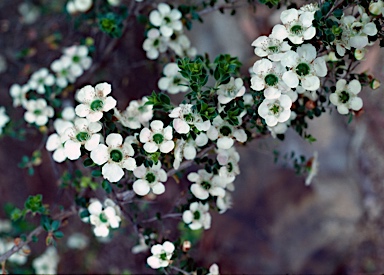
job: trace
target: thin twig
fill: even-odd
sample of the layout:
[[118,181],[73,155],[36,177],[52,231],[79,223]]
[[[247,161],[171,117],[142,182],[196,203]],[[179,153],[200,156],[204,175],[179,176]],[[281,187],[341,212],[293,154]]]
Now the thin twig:
[[[20,250],[26,245],[32,241],[33,237],[40,235],[44,230],[42,226],[39,226],[36,228],[31,232],[30,232],[25,241],[21,241],[17,244],[16,244],[10,249],[6,252],[0,256],[0,261],[1,263],[6,261],[7,259]],[[61,221],[73,215],[77,212],[75,207],[72,207],[70,211],[63,212],[53,217],[54,220],[59,220]]]
[[[161,219],[174,218],[178,218],[182,216],[182,214],[180,213],[168,213],[170,214],[166,214],[160,217]],[[158,217],[154,217],[141,221],[141,223],[148,223],[158,220]]]

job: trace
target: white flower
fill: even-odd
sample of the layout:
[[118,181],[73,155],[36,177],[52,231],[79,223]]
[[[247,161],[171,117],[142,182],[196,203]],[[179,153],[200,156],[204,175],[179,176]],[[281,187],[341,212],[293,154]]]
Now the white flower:
[[129,105],[124,112],[120,112],[115,108],[115,115],[123,126],[127,127],[131,129],[139,129],[143,126],[147,126],[149,121],[153,118],[153,105],[144,105],[148,101],[148,97],[143,97],[142,100],[134,100],[130,101]]
[[243,84],[243,80],[240,78],[233,79],[235,78],[231,77],[229,82],[226,84],[222,84],[218,86],[217,94],[218,96],[218,101],[222,104],[226,104],[237,97],[240,97],[244,95],[245,91],[245,87]]
[[68,106],[64,108],[61,114],[61,115],[63,119],[64,120],[69,121],[73,121],[75,118],[76,117],[75,110],[72,106]]
[[186,78],[185,80],[179,72],[178,64],[174,63],[167,63],[169,64],[165,65],[163,71],[164,77],[160,78],[158,82],[158,86],[160,90],[166,91],[171,94],[176,94],[180,92],[185,92],[188,90],[188,86],[184,86],[187,84]]
[[154,269],[158,269],[161,267],[167,267],[169,264],[173,254],[175,247],[172,242],[166,241],[161,245],[162,244],[157,244],[153,246],[152,245],[151,252],[153,255],[147,258],[147,263],[150,267]]
[[327,73],[327,69],[325,61],[323,57],[316,57],[316,48],[309,44],[305,44],[297,48],[297,52],[292,51],[288,51],[285,55],[281,62],[283,66],[290,68],[290,70],[284,73],[282,78],[287,85],[291,88],[296,88],[300,84],[304,89],[308,90],[313,91],[317,90],[320,86],[320,81],[319,77],[324,77]]
[[285,69],[280,62],[272,62],[267,59],[262,59],[254,63],[253,70],[255,74],[251,79],[251,87],[253,90],[260,91],[264,89],[264,94],[265,98],[270,99],[274,99],[280,97],[281,93],[286,91],[289,89],[282,79],[283,74],[287,71]]
[[307,166],[306,167],[308,171],[308,173],[307,177],[305,181],[305,185],[310,185],[314,177],[317,175],[318,171],[319,164],[318,159],[318,153],[319,152],[315,151],[313,157],[307,162]]
[[103,112],[107,112],[115,107],[117,102],[112,96],[108,96],[111,92],[111,85],[105,82],[97,84],[94,88],[90,85],[85,86],[79,91],[77,95],[77,100],[82,104],[77,105],[75,109],[76,114],[80,117],[85,117],[92,122],[99,121],[103,116]]
[[215,263],[211,265],[209,269],[209,273],[206,275],[220,275],[219,272],[219,268],[217,264]]
[[279,33],[282,27],[284,33],[285,29],[283,25],[276,25],[272,30],[270,37],[265,36],[261,36],[256,39],[252,44],[252,46],[256,47],[254,51],[257,56],[262,57],[267,57],[273,61],[279,61],[283,58],[283,53],[291,49],[291,45],[290,47],[287,41],[283,41],[286,35],[280,36]]
[[196,137],[194,141],[191,137],[186,141],[182,139],[178,139],[176,142],[174,153],[174,161],[173,165],[174,169],[178,169],[183,158],[187,159],[188,160],[192,160],[196,157],[197,151],[196,147],[201,147],[206,145],[208,142],[208,138],[206,134],[205,133],[201,133],[196,136]]
[[231,193],[227,192],[226,193],[224,197],[217,197],[216,204],[216,205],[220,211],[218,212],[221,214],[225,213],[228,209],[232,208],[232,197]]
[[372,15],[377,16],[379,16],[381,13],[384,17],[384,2],[380,0],[376,1],[378,2],[373,2],[372,0],[369,6],[369,11]]
[[252,94],[248,93],[247,93],[243,95],[243,99],[245,107],[246,106],[253,106],[255,102],[254,101]]
[[151,59],[152,60],[157,59],[159,55],[159,53],[164,53],[167,49],[168,46],[167,43],[169,39],[168,37],[164,37],[160,35],[160,33],[158,29],[153,28],[148,31],[147,35],[147,39],[145,40],[143,44],[143,48],[146,52],[147,58]]
[[64,134],[67,129],[72,127],[74,126],[72,122],[67,121],[60,119],[56,119],[54,123],[54,127],[56,131],[56,133],[51,134],[48,138],[46,144],[46,149],[49,151],[54,151],[53,155],[52,156],[55,161],[59,163],[63,162],[67,157],[65,150],[64,144],[69,138],[68,136]]
[[228,181],[234,181],[235,177],[236,176],[240,174],[240,171],[238,163],[239,163],[240,157],[239,153],[236,151],[235,147],[231,147],[231,148],[226,150],[222,149],[216,149],[217,155],[216,160],[217,158],[217,160],[221,166],[219,170],[219,176],[228,179]]
[[82,45],[78,46],[74,45],[72,46],[64,49],[63,51],[64,55],[68,57],[71,61],[71,63],[68,69],[70,74],[76,78],[82,75],[84,71],[89,69],[92,63],[92,59],[88,56],[88,48]]
[[373,36],[377,34],[377,30],[376,25],[372,22],[370,22],[370,18],[365,12],[358,21],[354,16],[345,16],[341,18],[341,26],[343,30],[342,36],[342,40],[347,43],[346,48],[352,47],[354,48],[361,49],[368,45],[369,41],[367,36]]
[[3,128],[10,120],[9,116],[7,115],[5,111],[5,107],[1,106],[0,109],[0,134],[2,134],[3,130]]
[[303,13],[304,12],[310,12],[314,14],[318,9],[319,11],[319,5],[316,3],[311,3],[307,4],[303,6],[301,6],[299,10],[299,14]]
[[[238,129],[234,126],[223,120],[220,116],[216,116],[212,122],[212,126],[208,129],[207,133],[209,140],[217,140],[217,147],[223,149],[228,149],[232,147],[234,143],[234,138],[238,141],[244,143],[247,139],[247,135],[243,129]],[[240,121],[240,116],[239,119]]]
[[209,204],[204,204],[200,202],[194,202],[190,204],[189,208],[190,209],[183,212],[182,218],[185,223],[188,224],[189,228],[193,230],[197,230],[204,227],[205,231],[211,227],[211,216],[208,211],[209,211]]
[[90,157],[95,163],[99,165],[103,165],[102,170],[103,177],[111,182],[118,182],[124,175],[123,168],[132,171],[136,168],[136,162],[134,158],[131,157],[134,155],[134,150],[130,144],[125,141],[123,145],[123,137],[119,134],[113,133],[106,136],[106,142],[107,146],[103,144],[99,144],[97,147],[92,150]]
[[316,32],[316,28],[312,26],[312,22],[314,18],[314,12],[300,12],[295,9],[290,9],[282,12],[280,18],[284,26],[278,25],[275,26],[276,30],[275,31],[275,37],[280,37],[281,41],[282,40],[287,37],[292,43],[297,44],[302,44],[306,40],[310,40],[315,36]]
[[51,65],[51,70],[55,72],[56,74],[56,85],[62,88],[68,87],[68,83],[74,83],[76,79],[76,77],[72,74],[70,69],[72,62],[70,57],[63,55],[58,59],[52,62]]
[[210,128],[211,124],[209,120],[204,121],[199,113],[198,115],[195,105],[189,104],[180,104],[179,106],[173,109],[169,115],[169,117],[174,118],[173,123],[173,127],[175,131],[181,134],[186,134],[190,131],[192,126],[196,127],[200,131],[206,131]]
[[258,114],[263,118],[264,118],[268,126],[275,126],[279,122],[284,122],[288,120],[290,116],[291,112],[290,107],[291,109],[292,102],[289,96],[285,95],[281,95],[278,99],[266,99],[262,102],[258,108]]
[[72,249],[76,249],[81,250],[87,247],[89,242],[89,240],[87,236],[81,233],[75,233],[71,235],[70,235],[67,241],[67,246]]
[[357,80],[352,80],[347,85],[346,79],[340,79],[336,84],[336,88],[335,92],[330,95],[330,102],[336,106],[339,113],[343,115],[348,114],[350,110],[358,111],[362,108],[363,102],[361,98],[357,96],[361,89],[361,83]]
[[195,183],[191,185],[190,189],[193,195],[199,199],[202,200],[208,199],[209,195],[223,197],[225,196],[225,189],[224,189],[227,184],[223,179],[210,173],[203,169],[201,169],[196,172],[189,173],[187,177],[189,181],[193,182]]
[[159,27],[161,34],[165,37],[171,37],[174,31],[182,31],[182,24],[180,20],[182,15],[180,11],[176,9],[171,9],[169,5],[164,3],[159,3],[157,7],[159,10],[153,10],[149,15],[149,20],[152,25]]
[[66,8],[69,13],[73,14],[79,12],[85,12],[89,10],[92,6],[93,4],[93,0],[70,0],[67,4]]
[[57,272],[57,266],[59,262],[59,257],[56,248],[52,246],[49,246],[43,254],[33,260],[32,265],[35,270],[36,274],[56,274]]
[[155,120],[150,123],[151,130],[148,128],[144,128],[141,130],[139,138],[141,143],[145,143],[143,147],[145,151],[149,153],[153,153],[159,150],[163,153],[169,153],[174,147],[174,143],[172,139],[173,138],[172,129],[169,125],[165,129],[163,122],[159,120]]
[[45,86],[51,86],[55,83],[55,79],[53,75],[49,73],[48,69],[44,68],[41,69],[32,74],[28,82],[28,85],[31,90],[35,90],[36,92],[40,94],[44,94],[45,92]]
[[192,47],[191,48],[191,43],[188,37],[180,31],[178,32],[174,32],[174,33],[170,38],[169,42],[168,43],[168,47],[174,51],[177,56],[182,57],[188,57],[192,59],[194,59],[197,53],[197,52],[196,48]]
[[31,124],[34,123],[39,126],[43,126],[43,125],[47,124],[49,118],[53,117],[54,113],[54,109],[50,106],[47,106],[47,103],[45,99],[39,99],[35,100],[30,100],[25,103],[25,109],[28,110],[24,113],[24,117],[25,121]]
[[116,6],[120,5],[121,1],[119,0],[108,0],[108,3],[112,6]]
[[159,195],[165,192],[165,188],[163,182],[166,182],[168,177],[165,170],[161,169],[161,164],[159,160],[158,163],[153,165],[152,167],[145,167],[143,164],[135,169],[133,172],[136,178],[139,178],[133,184],[133,189],[135,193],[141,196],[146,196],[151,190],[154,194]]
[[32,24],[36,22],[39,17],[41,12],[40,7],[32,4],[33,3],[24,2],[19,5],[18,8],[19,13],[21,14],[23,23],[28,24]]
[[107,198],[104,202],[104,207],[99,200],[95,199],[91,199],[88,208],[90,215],[90,223],[95,226],[93,230],[96,237],[107,237],[109,234],[109,228],[118,228],[121,221],[120,214],[120,208],[111,200]]
[[16,107],[23,105],[24,107],[24,105],[27,101],[26,95],[29,90],[29,86],[27,85],[25,85],[21,86],[17,84],[13,84],[10,88],[10,90],[9,92],[11,96],[13,99],[13,106]]
[[91,151],[96,148],[99,143],[100,143],[101,135],[97,134],[102,128],[101,123],[97,122],[89,122],[89,120],[82,118],[77,118],[74,122],[74,127],[68,128],[64,131],[64,136],[66,136],[67,141],[65,142],[64,147],[65,153],[70,160],[76,160],[81,156],[81,152],[80,148],[83,144],[86,150]]
[[288,121],[282,123],[278,122],[275,126],[268,126],[268,130],[270,131],[273,138],[276,138],[278,134],[283,134],[287,131],[288,127],[287,122],[290,120],[286,120]]

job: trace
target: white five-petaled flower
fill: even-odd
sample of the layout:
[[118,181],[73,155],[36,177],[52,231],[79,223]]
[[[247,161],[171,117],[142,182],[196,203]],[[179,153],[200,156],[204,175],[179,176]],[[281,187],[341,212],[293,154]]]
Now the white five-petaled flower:
[[52,86],[55,82],[55,77],[51,74],[49,72],[47,68],[42,68],[32,74],[28,82],[28,85],[31,90],[35,90],[36,92],[40,94],[44,94],[45,92],[45,86]]
[[205,133],[201,133],[197,135],[195,139],[191,137],[186,141],[182,139],[178,139],[176,142],[174,153],[174,161],[173,165],[174,169],[178,169],[183,158],[187,159],[188,160],[192,160],[196,157],[197,151],[196,147],[201,147],[206,145],[208,142],[208,138],[206,134]]
[[191,43],[188,37],[180,31],[176,32],[174,32],[174,33],[170,38],[170,39],[168,43],[168,47],[174,51],[177,56],[182,57],[188,57],[192,59],[194,59],[197,53],[197,51],[195,47],[191,47]]
[[236,176],[240,174],[239,164],[240,156],[235,147],[231,147],[230,149],[226,150],[220,149],[216,149],[217,156],[216,158],[218,162],[221,166],[219,170],[219,176],[225,178],[229,181],[233,182]]
[[69,69],[70,74],[71,74],[77,78],[83,74],[84,70],[88,70],[90,67],[92,63],[92,59],[88,56],[88,49],[86,46],[82,45],[76,46],[78,45],[74,45],[72,46],[64,49],[63,51],[64,55],[71,59],[71,63]]
[[345,79],[340,79],[336,84],[336,88],[335,92],[330,95],[330,99],[331,103],[337,107],[337,111],[341,114],[344,115],[349,113],[349,110],[359,111],[363,106],[363,102],[361,98],[357,96],[361,89],[361,83],[357,80],[353,80],[348,83]]
[[147,59],[148,58],[152,60],[157,59],[159,55],[159,53],[163,53],[167,50],[168,46],[168,42],[169,38],[168,37],[164,37],[160,35],[160,31],[158,29],[152,28],[147,33],[147,37],[144,42],[143,44],[143,48],[146,52]]
[[277,25],[272,29],[272,33],[268,36],[270,37],[265,36],[261,36],[256,39],[252,44],[255,48],[254,52],[257,56],[262,57],[267,57],[273,61],[279,61],[283,58],[283,53],[291,49],[291,45],[290,47],[287,41],[283,41],[285,37],[278,36],[279,30],[282,26],[281,25]]
[[147,258],[147,264],[153,269],[158,269],[162,267],[167,267],[170,263],[175,248],[174,244],[168,241],[166,241],[162,244],[157,244],[151,247],[151,252],[153,255]]
[[264,118],[268,126],[275,126],[279,122],[285,122],[290,118],[292,101],[288,95],[282,95],[276,99],[266,99],[262,102],[258,108],[258,114],[263,118]]
[[53,155],[52,156],[55,161],[59,163],[63,162],[67,157],[64,145],[65,143],[69,138],[65,133],[66,129],[71,128],[74,126],[72,122],[63,120],[64,119],[57,119],[53,122],[56,133],[51,134],[48,138],[46,144],[46,149],[49,151],[54,151]]
[[[243,129],[239,129],[225,121],[219,116],[216,116],[212,122],[212,126],[207,130],[207,135],[210,140],[217,140],[217,147],[223,149],[228,149],[232,147],[234,143],[234,138],[238,141],[244,143],[247,139],[247,135]],[[241,122],[241,117],[243,114],[238,117]]]
[[92,225],[94,225],[94,229],[93,229],[95,236],[100,237],[107,237],[109,234],[109,228],[118,228],[121,220],[120,215],[120,208],[110,199],[106,199],[104,202],[104,206],[98,199],[91,199],[88,208],[90,215],[89,220]]
[[67,56],[63,55],[59,59],[55,60],[51,63],[51,70],[55,72],[56,74],[56,85],[62,88],[63,88],[67,87],[68,83],[74,83],[77,77],[73,75],[70,69],[70,67],[72,63],[71,59]]
[[225,188],[228,183],[225,179],[207,172],[205,169],[201,169],[196,172],[189,173],[187,177],[189,181],[194,182],[191,186],[190,189],[193,195],[199,199],[203,200],[208,199],[209,195],[221,197],[225,196]]
[[194,202],[190,204],[189,208],[190,209],[183,212],[182,218],[185,223],[188,224],[189,228],[193,230],[197,230],[204,227],[205,231],[211,227],[211,216],[209,213],[209,204],[204,204],[200,202]]
[[384,2],[381,0],[376,1],[378,2],[371,1],[369,7],[369,11],[372,15],[376,16],[380,16],[381,13],[384,17]]
[[204,121],[199,113],[198,115],[196,108],[191,104],[180,104],[179,106],[173,109],[169,115],[169,117],[174,118],[173,123],[173,127],[175,131],[181,134],[188,134],[192,126],[196,127],[198,131],[206,131],[210,128],[211,124],[209,120]]
[[264,96],[268,99],[272,99],[280,97],[281,93],[286,91],[289,89],[282,79],[282,75],[286,72],[285,68],[282,66],[280,62],[272,62],[266,58],[259,60],[255,63],[253,67],[253,71],[255,74],[251,79],[251,87],[253,90],[260,91],[264,89]]
[[64,145],[65,152],[67,156],[70,160],[74,160],[78,159],[81,155],[81,147],[83,144],[86,150],[91,151],[96,148],[99,143],[101,139],[101,135],[97,134],[102,128],[101,123],[97,122],[91,122],[84,118],[77,118],[74,122],[74,127],[67,128],[64,133],[65,139],[67,139]]
[[5,107],[1,106],[3,107],[0,107],[0,133],[1,135],[3,131],[3,127],[10,121],[9,117],[6,113],[5,111]]
[[115,115],[123,126],[127,127],[131,129],[139,129],[143,126],[147,126],[149,121],[153,118],[153,105],[144,105],[148,101],[148,97],[143,97],[142,100],[134,100],[130,101],[129,105],[124,112],[119,112],[115,107]]
[[217,90],[218,100],[221,104],[226,104],[228,103],[237,97],[240,97],[244,95],[245,91],[245,86],[243,85],[243,81],[241,78],[237,78],[231,77],[229,82],[228,83],[219,85]]
[[13,105],[14,107],[23,106],[27,101],[26,95],[29,90],[30,89],[28,84],[23,85],[21,86],[18,84],[13,84],[10,88],[9,92],[10,94],[13,99]]
[[85,12],[89,10],[92,6],[93,4],[93,0],[71,0],[67,3],[66,8],[68,12],[69,13],[74,14],[80,12]]
[[53,246],[49,246],[43,254],[33,260],[32,265],[37,275],[38,274],[56,274],[57,272],[57,268],[59,261],[59,256],[55,247]]
[[182,23],[180,20],[182,15],[180,11],[176,9],[172,9],[168,4],[163,3],[159,3],[157,7],[158,9],[152,11],[149,15],[149,20],[152,25],[159,27],[161,34],[165,37],[171,37],[174,31],[182,31]]
[[137,179],[133,184],[133,189],[135,193],[141,196],[145,196],[151,191],[157,195],[164,193],[165,189],[163,182],[166,182],[168,177],[165,170],[161,169],[161,163],[159,160],[158,163],[151,166],[153,167],[145,167],[143,164],[135,169],[133,173]]
[[300,13],[297,9],[292,8],[282,12],[280,18],[284,25],[276,25],[274,29],[275,29],[275,35],[281,38],[281,40],[287,38],[294,44],[302,44],[306,40],[310,40],[315,36],[316,32],[316,28],[312,24],[314,17],[314,13],[305,11]]
[[145,143],[143,147],[145,151],[149,153],[153,153],[159,150],[163,153],[169,153],[174,147],[172,128],[171,126],[164,127],[164,123],[159,120],[155,120],[150,123],[151,130],[148,128],[144,128],[141,130],[139,138],[141,143]]
[[166,91],[171,94],[176,94],[180,92],[185,92],[188,90],[188,86],[186,86],[187,82],[182,76],[179,71],[179,66],[175,63],[167,63],[169,64],[165,65],[163,71],[164,77],[160,78],[158,82],[158,86],[160,90]]
[[106,143],[108,146],[101,144],[97,145],[97,147],[92,150],[90,157],[95,163],[99,165],[103,165],[102,170],[103,177],[111,182],[118,182],[124,175],[123,168],[132,171],[136,168],[136,162],[134,158],[131,157],[134,155],[134,150],[131,144],[127,142],[123,142],[123,137],[119,134],[113,133],[106,136]]
[[92,122],[99,121],[103,116],[103,112],[107,112],[115,107],[117,102],[112,96],[108,96],[111,92],[111,85],[105,82],[104,83],[100,83],[93,87],[90,85],[88,85],[79,90],[77,96],[77,100],[82,104],[77,105],[75,109],[76,114],[80,117],[85,117]]
[[342,36],[343,40],[348,40],[348,45],[354,48],[361,49],[368,45],[369,41],[367,36],[373,36],[377,34],[377,29],[375,24],[371,20],[369,16],[365,12],[361,16],[360,20],[358,20],[353,16],[346,16],[341,19],[343,34]]
[[39,126],[43,126],[43,125],[47,124],[49,118],[53,117],[54,113],[54,109],[50,106],[47,106],[47,103],[45,99],[40,99],[27,101],[24,106],[27,111],[24,113],[24,117],[25,121],[31,124],[34,123]]
[[313,91],[317,90],[320,86],[320,81],[319,77],[325,77],[327,73],[327,69],[325,61],[323,57],[316,57],[316,48],[309,44],[305,44],[297,48],[297,52],[291,51],[286,52],[284,57],[281,61],[282,65],[286,67],[290,68],[290,70],[284,73],[282,78],[287,85],[291,88],[296,88],[300,83],[302,87],[307,90]]

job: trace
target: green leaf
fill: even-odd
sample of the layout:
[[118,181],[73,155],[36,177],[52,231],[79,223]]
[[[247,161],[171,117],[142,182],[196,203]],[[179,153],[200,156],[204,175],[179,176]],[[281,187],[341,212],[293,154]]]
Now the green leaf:
[[91,172],[91,175],[94,177],[100,177],[102,174],[103,173],[99,170],[95,170]]
[[343,10],[339,9],[335,9],[337,10],[334,10],[333,14],[337,19],[341,19],[341,18],[343,14]]
[[104,180],[102,183],[102,188],[107,192],[105,193],[110,194],[112,192],[112,188],[110,184],[107,180]]
[[58,220],[54,220],[51,224],[51,230],[54,231],[58,230],[60,226],[61,222]]
[[63,237],[64,235],[65,234],[61,231],[55,231],[53,234],[55,238],[59,239]]
[[92,159],[88,158],[84,160],[83,165],[86,167],[94,166],[95,164]]

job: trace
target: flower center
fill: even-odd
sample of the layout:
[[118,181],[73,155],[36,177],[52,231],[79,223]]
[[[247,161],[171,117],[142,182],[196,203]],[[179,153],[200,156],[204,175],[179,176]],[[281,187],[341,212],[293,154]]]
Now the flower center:
[[119,150],[114,149],[114,151],[113,149],[110,153],[110,158],[115,162],[119,162],[123,159],[123,155],[121,151]]
[[90,137],[90,135],[86,132],[80,132],[76,135],[76,139],[80,142],[82,142],[87,141]]
[[291,33],[298,35],[302,33],[303,30],[302,26],[299,25],[295,25],[290,28]]
[[148,183],[152,183],[155,182],[156,178],[156,176],[152,173],[147,173],[145,177]]
[[79,63],[80,61],[80,57],[78,56],[73,56],[73,59],[72,59],[74,63]]
[[33,113],[36,115],[41,115],[42,113],[42,111],[38,109],[36,109],[36,111],[35,109]]
[[159,257],[161,260],[166,261],[167,260],[167,256],[166,252],[164,252],[160,254]]
[[227,169],[230,174],[233,170],[233,166],[232,163],[228,163]]
[[194,121],[194,116],[191,114],[187,114],[183,116],[185,121],[189,124],[192,124]]
[[281,109],[281,108],[278,104],[274,104],[269,110],[275,115],[279,113]]
[[231,134],[232,132],[230,128],[231,127],[225,126],[224,126],[220,128],[220,132],[223,136],[227,136]]
[[91,110],[96,111],[98,111],[102,109],[104,104],[104,102],[102,100],[98,99],[97,99],[93,101],[90,105]]
[[354,22],[356,23],[352,24],[352,29],[355,34],[359,34],[363,27],[363,25],[359,22]]
[[268,48],[269,52],[275,53],[278,52],[279,48],[278,46],[269,46]]
[[342,91],[339,96],[339,101],[343,103],[347,103],[349,101],[350,97],[349,93],[345,91]]
[[167,24],[171,23],[171,19],[167,16],[163,18],[165,19],[164,20],[166,23]]
[[201,216],[201,215],[199,211],[195,211],[193,214],[194,218],[194,220],[199,220]]
[[104,223],[108,222],[107,215],[106,217],[105,213],[101,212],[103,213],[100,213],[99,217],[100,221]]
[[154,134],[153,137],[153,141],[157,144],[161,144],[164,140],[164,138],[162,134],[156,133],[158,134]]
[[310,72],[310,66],[308,64],[304,63],[301,63],[297,65],[296,69],[296,73],[300,76],[304,76],[309,74]]
[[203,181],[201,184],[201,185],[204,189],[209,190],[211,187],[211,183],[207,182],[208,181]]
[[276,75],[272,74],[267,74],[269,75],[266,75],[264,79],[266,84],[269,86],[273,86],[277,84],[278,82],[278,77]]

